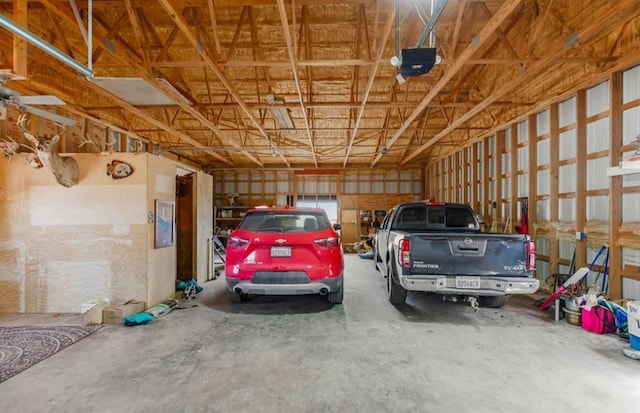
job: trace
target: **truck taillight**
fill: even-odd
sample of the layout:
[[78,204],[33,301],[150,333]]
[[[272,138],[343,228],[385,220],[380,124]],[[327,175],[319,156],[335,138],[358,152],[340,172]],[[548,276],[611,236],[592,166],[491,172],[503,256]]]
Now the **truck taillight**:
[[535,270],[536,268],[536,251],[535,242],[529,238],[528,238],[526,243],[527,247],[526,249],[527,253],[527,269],[530,270]]
[[408,239],[401,239],[399,245],[399,261],[402,267],[410,267],[410,240]]

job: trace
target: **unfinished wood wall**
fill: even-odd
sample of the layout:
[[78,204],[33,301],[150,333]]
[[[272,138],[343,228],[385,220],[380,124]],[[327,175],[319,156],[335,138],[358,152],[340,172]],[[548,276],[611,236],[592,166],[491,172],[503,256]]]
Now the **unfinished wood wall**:
[[[55,180],[52,173],[45,168],[35,169],[28,164],[27,154],[19,154],[10,159],[0,158],[0,311],[40,313],[78,312],[82,303],[102,297],[109,298],[111,302],[122,302],[128,299],[144,300],[150,306],[174,294],[175,266],[175,247],[153,250],[153,200],[157,198],[173,200],[175,192],[175,162],[144,154],[117,153],[109,156],[97,154],[75,154],[81,173],[79,184],[70,188],[61,187]],[[114,159],[125,161],[133,165],[135,172],[128,178],[116,180],[106,175],[106,165]]]
[[[529,232],[536,240],[538,259],[537,276],[543,283],[551,273],[567,273],[575,251],[576,268],[595,263],[595,271],[590,274],[589,281],[605,287],[613,298],[640,298],[640,177],[640,173],[607,177],[607,170],[635,153],[634,142],[640,135],[640,65],[601,79],[595,79],[585,87],[562,96],[558,100],[537,108],[525,117],[498,129],[455,154],[436,160],[427,167],[428,188],[442,201],[470,202],[487,222],[487,229],[499,232],[513,232],[520,219],[522,201],[528,201]],[[603,285],[604,255],[595,260],[602,246],[609,249],[609,285]],[[472,182],[471,189],[464,190],[459,178]]]

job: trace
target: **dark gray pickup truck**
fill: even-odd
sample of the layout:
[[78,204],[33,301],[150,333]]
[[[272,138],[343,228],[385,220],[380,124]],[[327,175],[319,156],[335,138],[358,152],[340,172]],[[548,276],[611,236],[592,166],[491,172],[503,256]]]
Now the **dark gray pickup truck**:
[[473,210],[468,205],[451,203],[417,202],[396,205],[388,213],[375,237],[374,258],[376,268],[386,277],[389,302],[395,305],[405,303],[407,291],[420,291],[441,294],[447,299],[469,301],[475,309],[479,305],[496,308],[503,307],[511,294],[527,294],[535,292],[539,286],[539,281],[533,277],[536,263],[534,243],[527,234],[510,234],[482,233],[478,220]]

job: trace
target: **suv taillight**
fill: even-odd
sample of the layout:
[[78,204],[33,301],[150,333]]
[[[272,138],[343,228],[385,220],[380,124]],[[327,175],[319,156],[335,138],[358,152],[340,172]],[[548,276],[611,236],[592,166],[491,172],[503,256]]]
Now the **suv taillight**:
[[399,245],[399,261],[402,267],[410,267],[410,240],[408,239],[401,239]]
[[326,238],[323,238],[314,240],[314,244],[320,247],[327,248],[335,248],[340,246],[340,238],[338,237],[330,237]]
[[245,239],[235,236],[230,236],[227,242],[226,248],[229,249],[240,249],[238,250],[246,249],[249,243],[249,241]]
[[530,270],[535,270],[536,268],[536,251],[535,242],[528,237],[527,238],[526,246],[527,260],[527,269]]

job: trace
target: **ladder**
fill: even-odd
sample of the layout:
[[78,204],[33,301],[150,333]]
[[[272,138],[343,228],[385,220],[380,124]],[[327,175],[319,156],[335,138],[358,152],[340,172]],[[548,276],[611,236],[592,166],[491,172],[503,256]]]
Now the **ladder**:
[[213,239],[214,245],[214,253],[220,258],[223,263],[225,263],[225,259],[226,249],[224,245],[217,236],[218,235],[214,235]]

